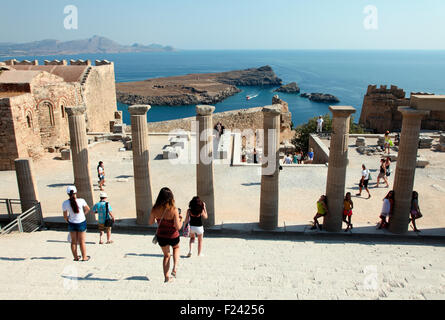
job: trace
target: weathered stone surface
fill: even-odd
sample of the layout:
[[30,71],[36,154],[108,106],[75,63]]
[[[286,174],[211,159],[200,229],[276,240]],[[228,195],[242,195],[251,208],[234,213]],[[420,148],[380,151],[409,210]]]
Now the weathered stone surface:
[[363,137],[358,137],[356,138],[356,142],[355,144],[357,147],[362,146],[366,146],[366,139]]
[[284,85],[274,90],[274,92],[295,93],[300,93],[300,89],[297,84],[296,82],[291,82],[291,83]]
[[61,150],[61,159],[64,160],[70,160],[71,158],[71,154],[70,150],[64,149],[65,150]]
[[321,93],[302,93],[300,97],[307,98],[312,101],[316,102],[325,103],[337,103],[341,101],[336,97],[334,95]]
[[[400,131],[402,124],[402,116],[398,110],[399,106],[411,106],[411,98],[406,98],[406,94],[404,90],[393,85],[388,89],[386,85],[382,85],[378,89],[376,85],[370,85],[364,98],[359,123],[368,129],[372,129],[377,133],[383,133],[387,131]],[[432,130],[445,130],[445,112],[437,111],[433,111],[421,121],[421,129]],[[411,93],[411,96],[416,95],[433,95],[430,93],[421,93]]]

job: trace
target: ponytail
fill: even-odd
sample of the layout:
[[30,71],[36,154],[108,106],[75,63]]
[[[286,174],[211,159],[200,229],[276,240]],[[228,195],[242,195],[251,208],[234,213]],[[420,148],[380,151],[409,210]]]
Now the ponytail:
[[76,200],[74,196],[74,192],[71,190],[69,194],[69,199],[71,207],[74,213],[79,213],[79,207]]

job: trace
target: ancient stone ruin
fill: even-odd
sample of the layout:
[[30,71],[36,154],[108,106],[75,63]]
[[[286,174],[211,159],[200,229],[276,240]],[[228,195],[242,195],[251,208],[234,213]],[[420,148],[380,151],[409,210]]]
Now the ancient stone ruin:
[[4,61],[0,77],[0,170],[11,170],[15,168],[14,159],[25,157],[39,158],[45,150],[59,150],[69,142],[68,117],[65,110],[66,106],[86,105],[86,127],[89,132],[110,132],[110,120],[115,119],[115,113],[117,109],[115,85],[114,63],[104,60],[96,60],[94,67],[89,60],[71,60],[69,66],[66,60],[44,61],[44,65],[39,65],[37,60],[31,61],[19,61],[13,60]]

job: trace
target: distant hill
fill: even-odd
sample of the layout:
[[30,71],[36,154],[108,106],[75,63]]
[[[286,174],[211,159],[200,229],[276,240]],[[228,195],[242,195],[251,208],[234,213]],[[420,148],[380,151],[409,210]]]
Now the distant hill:
[[58,40],[49,39],[20,44],[12,43],[0,43],[0,56],[52,55],[65,55],[91,53],[115,53],[138,52],[157,52],[176,51],[172,46],[164,46],[157,44],[144,45],[136,43],[130,46],[126,45],[122,45],[114,41],[104,37],[94,36],[88,39],[76,40],[63,42]]

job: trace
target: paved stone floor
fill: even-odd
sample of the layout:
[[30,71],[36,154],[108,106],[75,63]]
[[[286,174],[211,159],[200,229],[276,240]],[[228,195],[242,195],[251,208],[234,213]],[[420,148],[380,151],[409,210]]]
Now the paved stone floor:
[[67,239],[67,232],[43,231],[32,234],[12,234],[0,238],[0,299],[319,299],[445,299],[445,244],[419,242],[394,242],[389,239],[378,242],[359,240],[355,241],[283,237],[279,236],[264,238],[241,236],[235,238],[219,237],[207,237],[204,243],[205,257],[200,257],[184,258],[188,251],[186,239],[181,239],[181,255],[177,278],[171,283],[163,283],[161,249],[151,243],[152,235],[113,234],[114,245],[98,245],[98,233],[87,232],[87,250],[92,259],[87,262],[73,262]]

